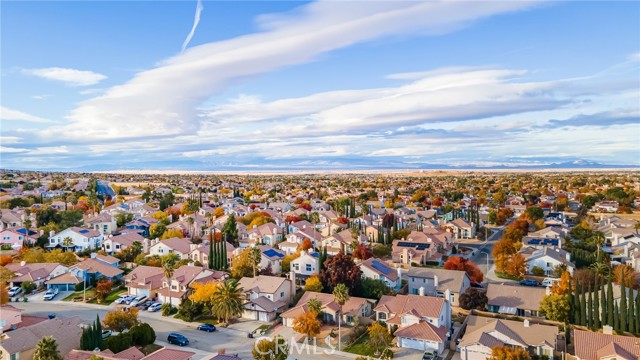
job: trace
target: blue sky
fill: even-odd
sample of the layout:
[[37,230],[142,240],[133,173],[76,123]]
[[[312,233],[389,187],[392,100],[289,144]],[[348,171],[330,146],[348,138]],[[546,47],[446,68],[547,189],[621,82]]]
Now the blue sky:
[[463,2],[263,1],[259,2],[187,1],[67,1],[3,1],[1,15],[1,168],[54,170],[157,169],[218,170],[421,168],[434,164],[459,166],[536,165],[586,159],[608,164],[640,165],[640,3],[633,1],[603,2],[590,1],[548,2],[524,1]]

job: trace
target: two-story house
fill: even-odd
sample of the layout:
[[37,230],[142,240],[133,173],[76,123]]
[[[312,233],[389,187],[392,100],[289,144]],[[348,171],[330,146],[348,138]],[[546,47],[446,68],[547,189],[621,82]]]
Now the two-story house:
[[171,279],[163,279],[162,287],[158,290],[157,297],[161,303],[170,303],[174,306],[178,306],[189,294],[191,284],[198,282],[204,283],[211,282],[215,282],[226,279],[229,275],[223,272],[210,270],[203,267],[195,266],[191,265],[184,265],[175,270]]
[[117,224],[116,220],[114,216],[108,213],[101,213],[96,215],[88,217],[85,221],[85,226],[94,230],[104,235],[111,234],[117,230]]
[[68,267],[59,263],[26,263],[23,261],[19,263],[8,263],[4,267],[15,275],[10,280],[10,286],[20,286],[22,282],[29,281],[34,283],[38,286],[43,285],[45,281],[46,281],[61,275],[69,271]]
[[277,274],[281,273],[282,269],[282,259],[285,257],[286,253],[278,249],[275,249],[269,246],[263,245],[259,247],[261,253],[260,268],[262,270],[270,269],[272,274]]
[[309,311],[308,304],[309,300],[314,298],[319,300],[321,304],[321,316],[326,323],[337,324],[338,318],[341,314],[340,322],[344,325],[352,325],[356,317],[364,318],[372,315],[372,308],[376,300],[356,297],[350,297],[342,307],[342,315],[340,312],[340,306],[335,301],[334,295],[330,294],[308,291],[306,291],[295,306],[282,314],[283,325],[287,327],[293,327],[295,318],[308,311]]
[[149,249],[149,256],[157,255],[161,257],[168,254],[172,253],[177,254],[181,259],[189,259],[189,253],[193,250],[191,246],[192,242],[187,238],[169,238],[169,239],[158,241],[151,245]]
[[295,273],[297,278],[306,279],[311,276],[315,274],[316,276],[319,272],[319,254],[310,249],[306,252],[301,252],[299,257],[295,259],[290,262],[290,267],[291,271]]
[[401,287],[400,267],[397,270],[392,268],[383,261],[376,258],[369,258],[358,265],[362,272],[362,277],[372,279],[383,281],[387,286],[397,292]]
[[[52,234],[49,239],[49,244],[46,245],[47,249],[60,248],[68,249],[75,252],[80,251],[100,249],[103,238],[103,234],[95,230],[77,227],[70,227],[56,234]],[[71,239],[68,244],[65,242],[67,238]]]
[[543,247],[542,249],[533,251],[530,256],[525,256],[525,259],[527,267],[527,272],[532,273],[534,268],[540,268],[544,270],[545,275],[548,275],[552,273],[557,266],[564,266],[569,273],[572,275],[576,267],[571,261],[571,257],[570,253],[557,247],[554,248],[550,247]]
[[252,241],[257,244],[263,244],[273,246],[279,242],[283,240],[283,229],[273,223],[267,223],[248,230],[245,236]]
[[454,306],[459,306],[459,301],[460,295],[464,293],[471,285],[471,280],[465,271],[441,269],[437,268],[430,268],[412,267],[406,273],[406,279],[408,283],[408,293],[415,295],[423,294],[428,296],[443,297],[450,302]]
[[127,233],[122,233],[118,235],[109,235],[103,240],[102,245],[102,249],[108,254],[117,253],[125,249],[130,246],[135,242],[139,242],[142,246],[144,244],[145,238],[137,232],[129,232]]
[[260,275],[254,278],[244,277],[239,281],[239,285],[244,291],[246,295],[242,317],[248,319],[267,322],[275,320],[276,316],[286,310],[291,302],[294,289],[294,285],[291,280],[285,278],[272,276]]
[[85,281],[90,282],[101,278],[105,278],[112,281],[116,279],[121,278],[123,274],[123,270],[119,269],[119,259],[111,256],[106,256],[95,253],[92,253],[90,258],[86,259],[71,267],[69,272],[74,276]]
[[28,230],[24,228],[7,228],[0,231],[0,245],[7,245],[11,246],[15,250],[17,250],[28,244],[34,244],[37,240],[37,233],[33,231]]
[[445,345],[449,335],[451,326],[451,307],[449,302],[443,298],[414,295],[398,295],[392,296],[384,295],[373,310],[376,314],[376,320],[385,322],[389,327],[397,325],[399,329],[393,334],[397,338],[399,347],[421,350],[433,350],[440,354],[444,351]]
[[164,275],[163,269],[159,267],[147,266],[142,265],[137,267],[123,278],[129,294],[137,296],[147,296],[151,299],[155,295],[162,286]]

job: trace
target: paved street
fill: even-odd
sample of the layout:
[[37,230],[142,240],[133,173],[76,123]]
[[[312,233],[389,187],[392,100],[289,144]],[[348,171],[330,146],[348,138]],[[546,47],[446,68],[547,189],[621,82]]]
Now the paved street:
[[465,243],[463,246],[477,250],[471,258],[479,267],[485,275],[485,282],[503,283],[512,281],[499,278],[495,275],[495,267],[493,263],[492,253],[495,243],[501,239],[504,227],[497,227],[489,230],[494,232],[492,233],[485,242]]
[[[196,352],[194,359],[199,360],[221,349],[225,349],[227,354],[237,354],[243,359],[252,359],[251,351],[255,340],[247,338],[246,332],[232,329],[220,329],[213,333],[209,333],[196,330],[197,323],[189,324],[177,319],[162,317],[160,312],[151,313],[146,311],[139,311],[140,320],[152,326],[156,332],[158,344],[174,348],[179,348],[165,343],[169,332],[178,332],[186,336],[190,341],[190,345],[183,349]],[[114,309],[114,306],[105,306],[57,301],[43,302],[37,300],[26,303],[12,303],[17,307],[25,310],[24,315],[46,316],[51,313],[55,313],[57,317],[64,318],[78,316],[87,324],[95,320],[97,313],[102,320],[107,312]],[[328,356],[319,349],[315,355],[311,349],[307,355],[307,349],[301,354],[293,353],[289,354],[295,358],[308,360],[337,359],[352,359],[357,356],[350,354],[333,354]],[[421,355],[417,352],[402,353],[401,358],[409,360],[419,359]]]

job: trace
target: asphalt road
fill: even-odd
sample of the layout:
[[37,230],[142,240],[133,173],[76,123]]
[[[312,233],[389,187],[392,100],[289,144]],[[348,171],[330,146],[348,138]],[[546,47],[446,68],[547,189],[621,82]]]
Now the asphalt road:
[[[229,329],[219,329],[212,333],[196,330],[197,322],[193,325],[174,319],[165,318],[161,316],[160,312],[151,313],[146,311],[139,311],[139,320],[149,324],[155,330],[158,344],[165,346],[196,352],[194,359],[202,359],[207,355],[214,354],[221,349],[225,349],[227,354],[238,354],[241,359],[252,359],[251,351],[253,347],[255,339],[249,339],[244,331]],[[24,310],[23,314],[27,315],[46,316],[51,313],[55,313],[58,318],[66,318],[78,315],[85,323],[89,324],[95,320],[97,314],[103,319],[108,311],[114,310],[113,306],[103,306],[56,301],[48,302],[32,301],[27,303],[11,303],[15,306]],[[186,336],[190,341],[189,346],[182,348],[166,344],[167,335],[171,332],[177,332]],[[350,359],[337,354],[325,355],[320,348],[317,354],[289,354],[293,357],[300,359],[320,360],[329,358],[334,359]]]
[[503,228],[494,228],[493,234],[489,236],[488,240],[486,242],[474,244],[466,243],[462,246],[477,250],[475,254],[471,258],[472,261],[476,263],[481,270],[485,275],[485,282],[504,282],[509,280],[497,279],[493,271],[493,262],[492,253],[494,245],[500,240],[502,236]]

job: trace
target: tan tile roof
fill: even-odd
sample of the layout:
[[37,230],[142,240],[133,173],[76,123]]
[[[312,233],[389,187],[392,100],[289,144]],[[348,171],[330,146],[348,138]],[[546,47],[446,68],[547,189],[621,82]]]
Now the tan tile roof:
[[[360,266],[363,267],[363,266],[368,268],[372,271],[378,274],[383,276],[392,281],[398,280],[398,275],[397,270],[391,267],[381,260],[376,258],[369,258],[361,263]],[[388,270],[385,274],[379,270],[382,266]]]
[[[632,336],[627,336],[611,335],[575,329],[574,332],[575,355],[581,360],[598,360],[606,356],[617,355],[621,358],[632,360],[640,358],[640,339]],[[610,346],[614,344],[617,346]]]
[[123,277],[128,287],[141,288],[148,289],[150,286],[152,290],[161,287],[164,275],[162,268],[149,266],[137,266],[133,271]]
[[34,348],[41,338],[47,336],[51,336],[56,339],[60,352],[64,354],[79,346],[79,342],[82,331],[80,317],[76,317],[78,316],[65,319],[49,319],[27,327],[19,328],[11,332],[5,334],[6,337],[0,340],[0,346],[10,353],[16,353],[25,351]]
[[[330,309],[334,312],[338,310],[339,308],[338,304],[334,302],[334,296],[330,294],[316,292],[306,291],[300,299],[295,307],[281,314],[281,317],[286,318],[294,318],[307,311],[307,304],[310,299],[317,298],[322,303],[322,309]],[[358,315],[361,307],[369,300],[364,298],[352,297],[343,305],[343,314]]]
[[521,309],[538,311],[540,302],[546,294],[546,288],[507,285],[497,284],[489,284],[487,291],[488,305],[502,306]]
[[378,311],[387,312],[399,317],[407,313],[412,313],[419,317],[439,318],[445,303],[445,299],[436,297],[413,295],[398,295],[394,296],[384,295],[380,300],[374,311]]
[[68,272],[53,278],[47,281],[45,281],[45,284],[77,284],[83,282],[83,280],[75,276]]
[[192,244],[190,240],[185,238],[170,238],[165,240],[160,241],[158,244],[163,244],[168,247],[180,253],[184,254],[188,254],[190,251],[190,244]]
[[98,272],[103,275],[111,278],[119,275],[123,273],[123,271],[113,266],[104,263],[98,260],[94,259],[86,259],[81,262],[75,265],[78,269],[87,271],[91,273]]
[[290,280],[280,277],[272,276],[260,275],[254,278],[246,277],[241,278],[239,282],[239,287],[243,288],[245,292],[253,290],[254,292],[270,294],[274,294],[285,282],[290,283]]
[[438,286],[436,289],[443,292],[448,289],[455,292],[460,292],[462,288],[464,281],[468,276],[465,271],[431,268],[412,267],[406,272],[407,277],[414,277],[434,279],[436,275],[438,278]]
[[163,348],[151,354],[142,359],[147,360],[190,360],[195,353],[193,352],[167,348]]
[[[470,345],[478,343],[488,347],[493,347],[495,341],[526,347],[529,346],[539,346],[545,344],[552,347],[555,347],[558,332],[558,328],[554,326],[535,324],[530,324],[527,328],[524,322],[481,317],[470,315],[467,321],[467,329],[465,335],[460,342],[460,346]],[[490,335],[496,333],[503,334],[497,337]],[[507,341],[504,337],[512,340]],[[484,337],[483,333],[489,335]]]
[[112,256],[106,255],[96,254],[96,259],[106,263],[109,264],[114,264],[119,262],[120,261],[119,259]]
[[398,330],[394,333],[394,336],[399,337],[418,339],[423,340],[427,340],[437,342],[444,342],[446,339],[446,335],[447,331],[446,327],[442,326],[438,328],[427,322],[422,321],[418,323],[402,328]]

